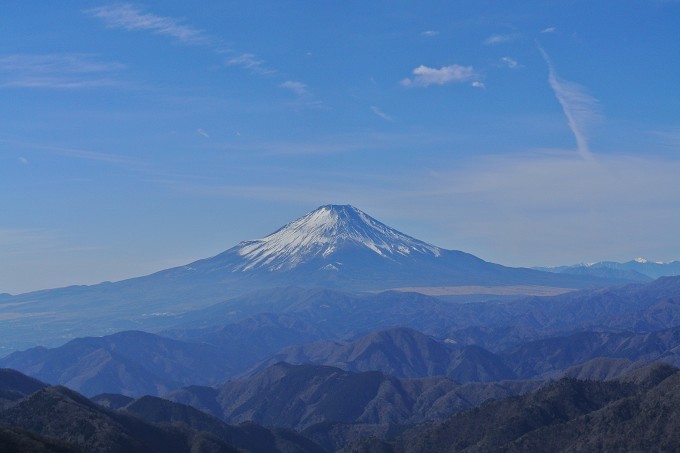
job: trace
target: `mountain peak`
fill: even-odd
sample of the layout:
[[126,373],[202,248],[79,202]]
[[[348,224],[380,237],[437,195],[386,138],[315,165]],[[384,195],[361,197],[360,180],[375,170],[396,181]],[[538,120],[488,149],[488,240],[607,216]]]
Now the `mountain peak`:
[[385,225],[351,205],[323,205],[262,239],[244,242],[237,246],[239,254],[244,260],[234,271],[245,271],[261,268],[273,271],[291,269],[314,260],[325,262],[328,270],[335,270],[341,263],[334,262],[333,257],[346,249],[368,250],[381,257],[391,259],[401,256],[420,254],[439,256],[441,252],[439,248],[415,239]]

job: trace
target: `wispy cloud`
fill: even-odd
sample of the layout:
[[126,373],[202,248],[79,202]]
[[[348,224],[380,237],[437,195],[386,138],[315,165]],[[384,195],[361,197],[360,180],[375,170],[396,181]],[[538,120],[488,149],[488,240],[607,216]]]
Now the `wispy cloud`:
[[494,45],[499,44],[510,41],[515,39],[520,35],[514,34],[495,34],[490,36],[483,41],[483,44],[488,45]]
[[0,87],[72,89],[122,85],[112,77],[114,73],[123,69],[125,65],[115,62],[100,61],[92,55],[82,54],[17,54],[0,57]]
[[427,37],[432,37],[436,36],[440,34],[440,32],[435,30],[427,30],[422,32],[421,31],[421,35]]
[[30,164],[29,163],[28,159],[27,159],[24,157],[19,157],[18,160],[21,164],[26,165]]
[[394,121],[393,117],[383,112],[382,110],[375,106],[371,106],[370,108],[373,113],[379,117],[387,121]]
[[500,60],[503,65],[511,69],[516,69],[520,67],[521,66],[518,62],[518,61],[510,57],[505,56],[507,57],[502,57]]
[[413,78],[406,78],[401,81],[401,85],[405,87],[426,87],[432,85],[442,85],[452,83],[466,82],[478,77],[472,66],[464,66],[453,64],[455,65],[446,66],[439,68],[433,68],[422,65],[412,70]]
[[484,89],[486,87],[484,83],[479,81],[473,81],[471,84],[472,87]]
[[149,31],[155,34],[169,36],[185,44],[207,44],[212,41],[207,37],[203,31],[182,23],[182,21],[174,18],[161,16],[151,13],[145,12],[137,7],[129,4],[104,6],[88,9],[85,12],[104,21],[107,26],[111,28],[118,28],[130,31]]
[[289,90],[298,95],[301,96],[308,94],[307,85],[303,83],[289,80],[284,82],[280,84],[280,87]]
[[155,34],[169,37],[185,45],[199,45],[222,57],[226,54],[231,56],[227,58],[226,65],[240,67],[256,75],[270,75],[276,73],[275,69],[268,68],[263,60],[251,53],[245,52],[240,53],[236,51],[227,49],[219,40],[202,30],[185,23],[183,20],[171,17],[154,14],[131,4],[120,4],[93,8],[85,10],[85,13],[102,20],[107,27],[132,31],[145,31]]
[[200,128],[198,128],[196,132],[200,135],[206,138],[209,138],[210,136],[206,131]]
[[142,166],[143,162],[135,159],[120,155],[80,149],[68,147],[50,145],[20,140],[16,140],[0,138],[0,143],[9,144],[15,147],[47,152],[52,154],[81,159],[96,161],[113,164],[136,166]]
[[268,75],[276,73],[276,71],[267,67],[266,66],[264,61],[258,58],[253,53],[244,53],[230,58],[226,61],[228,66],[236,66],[241,67],[255,74],[262,75]]
[[552,33],[556,31],[558,29],[555,27],[548,27],[542,30],[541,29],[541,33]]
[[570,128],[576,140],[579,152],[584,159],[592,159],[592,155],[589,148],[586,132],[589,125],[599,117],[598,104],[597,99],[591,96],[581,85],[559,78],[555,70],[554,64],[546,52],[539,45],[538,48],[545,60],[548,67],[549,73],[548,81],[562,107]]

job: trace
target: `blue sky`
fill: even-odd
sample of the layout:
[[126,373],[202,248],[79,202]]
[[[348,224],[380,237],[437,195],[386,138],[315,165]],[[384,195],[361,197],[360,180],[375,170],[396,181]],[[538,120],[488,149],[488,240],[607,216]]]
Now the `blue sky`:
[[680,259],[680,44],[680,2],[674,1],[336,1],[172,1],[140,2],[7,0],[0,8],[0,293],[121,279],[211,256],[243,240],[261,237],[324,203],[350,203],[399,230],[423,240],[508,265],[552,265],[642,256],[655,260]]

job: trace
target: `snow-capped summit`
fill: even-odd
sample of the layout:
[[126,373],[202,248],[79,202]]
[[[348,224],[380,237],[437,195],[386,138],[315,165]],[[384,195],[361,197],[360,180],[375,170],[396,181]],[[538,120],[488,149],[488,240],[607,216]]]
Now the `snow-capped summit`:
[[324,205],[282,227],[273,233],[260,239],[245,241],[215,256],[157,273],[164,282],[175,281],[200,282],[201,290],[209,291],[209,287],[220,287],[231,293],[241,292],[246,288],[262,288],[294,285],[328,287],[363,291],[410,287],[454,286],[542,285],[568,288],[582,286],[581,277],[563,276],[521,268],[510,268],[488,262],[463,251],[443,249],[414,238],[391,228],[351,205]]
[[[288,270],[321,257],[325,262],[329,262],[342,251],[351,248],[368,250],[384,259],[415,254],[437,257],[441,254],[441,249],[406,235],[385,225],[351,205],[325,205],[294,221],[262,239],[243,242],[237,246],[237,252],[244,260],[233,269],[237,271],[247,271],[255,269],[278,270]],[[327,264],[325,269],[335,269],[343,263]]]

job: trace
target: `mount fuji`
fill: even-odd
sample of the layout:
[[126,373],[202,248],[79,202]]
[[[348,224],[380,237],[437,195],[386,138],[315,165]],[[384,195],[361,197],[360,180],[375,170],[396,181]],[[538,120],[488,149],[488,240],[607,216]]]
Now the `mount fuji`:
[[169,325],[174,316],[261,289],[289,286],[309,286],[333,288],[349,291],[381,291],[400,288],[466,288],[475,291],[503,288],[551,287],[564,290],[594,286],[606,286],[620,281],[589,276],[559,274],[521,268],[512,268],[487,262],[468,253],[440,248],[409,236],[387,226],[350,205],[327,205],[322,206],[261,239],[243,242],[215,256],[145,276],[112,283],[106,282],[90,286],[73,286],[3,297],[0,301],[0,325],[6,339],[0,346],[0,351],[34,344],[36,332],[41,332],[43,344],[52,344],[87,334],[101,335],[127,329],[154,329]]
[[351,205],[324,205],[261,239],[246,241],[216,256],[166,271],[175,278],[192,273],[203,278],[217,277],[223,280],[257,282],[258,287],[289,285],[322,286],[361,291],[377,291],[403,287],[541,285],[574,288],[593,284],[594,280],[561,277],[529,269],[511,268],[488,262],[462,251],[446,250],[419,240],[391,228]]

